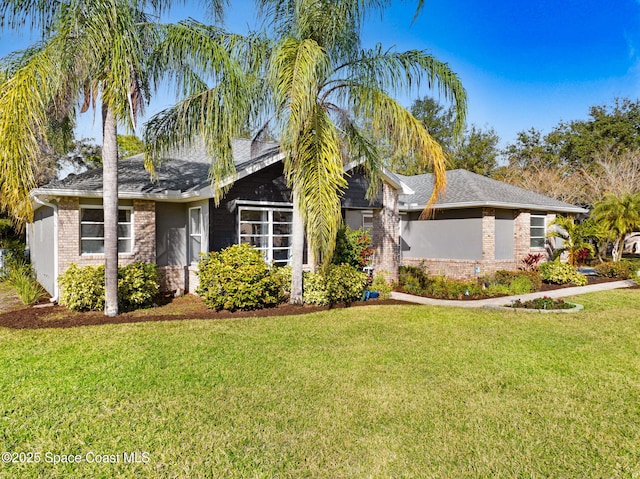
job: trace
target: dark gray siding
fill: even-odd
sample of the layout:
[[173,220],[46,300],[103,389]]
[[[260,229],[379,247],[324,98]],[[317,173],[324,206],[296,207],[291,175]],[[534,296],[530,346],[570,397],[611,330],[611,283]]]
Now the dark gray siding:
[[209,246],[212,251],[218,251],[233,244],[237,243],[237,201],[259,201],[273,203],[291,203],[291,192],[287,187],[283,173],[283,167],[282,163],[277,163],[254,174],[244,178],[236,182],[216,208],[214,200],[210,200]]
[[352,171],[349,177],[347,177],[348,187],[343,196],[341,202],[343,208],[364,209],[376,209],[382,207],[382,192],[380,187],[378,193],[371,203],[367,198],[366,200],[366,194],[369,184],[369,183],[365,176],[360,171]]
[[187,218],[187,208],[185,204],[162,203],[158,202],[156,205],[156,247],[157,263],[159,266],[178,265],[185,265],[187,260],[187,245],[186,240]]
[[511,210],[505,210],[495,209],[495,260],[509,260],[514,259],[514,212]]
[[411,213],[406,216],[406,222],[403,217],[401,236],[401,249],[403,257],[412,258],[459,259],[478,260],[482,258],[482,209],[477,209],[438,211],[433,219],[425,220],[418,220],[419,213]]
[[32,264],[36,272],[36,276],[41,285],[46,289],[49,294],[54,295],[56,278],[55,269],[55,253],[54,249],[55,243],[55,227],[54,222],[55,220],[53,208],[47,207],[42,207],[34,212],[34,223],[30,226],[29,237],[29,245]]

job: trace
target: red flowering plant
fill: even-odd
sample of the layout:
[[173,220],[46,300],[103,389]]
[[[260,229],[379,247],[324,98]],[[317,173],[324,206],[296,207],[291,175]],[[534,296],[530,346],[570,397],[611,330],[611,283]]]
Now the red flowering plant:
[[374,250],[372,246],[372,240],[369,231],[361,228],[355,230],[345,225],[338,232],[336,240],[336,246],[332,262],[334,264],[349,264],[360,269],[370,266],[372,261]]

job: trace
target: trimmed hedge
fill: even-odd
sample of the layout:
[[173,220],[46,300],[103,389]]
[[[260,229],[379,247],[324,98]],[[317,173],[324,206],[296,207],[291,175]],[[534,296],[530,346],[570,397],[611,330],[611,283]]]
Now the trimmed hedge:
[[636,271],[632,262],[624,261],[610,262],[605,262],[597,265],[594,268],[597,275],[602,277],[626,279],[632,278],[636,275]]
[[[59,276],[59,283],[61,287],[60,304],[77,311],[100,311],[104,309],[105,297],[105,272],[104,265],[79,267],[76,263],[72,263],[63,275]],[[119,310],[128,311],[151,306],[159,291],[159,284],[156,265],[136,262],[129,265],[118,268],[118,294]]]
[[348,263],[339,265],[329,265],[326,270],[315,273],[305,273],[304,278],[304,292],[303,296],[304,302],[319,305],[331,305],[339,303],[349,304],[362,298],[362,294],[367,283],[367,275]]
[[231,246],[219,252],[211,252],[201,258],[199,265],[199,286],[196,293],[202,297],[207,307],[218,310],[225,309],[229,311],[259,309],[277,305],[285,300],[284,283],[287,276],[285,272],[279,273],[276,268],[267,264],[261,252],[253,246],[245,244]]

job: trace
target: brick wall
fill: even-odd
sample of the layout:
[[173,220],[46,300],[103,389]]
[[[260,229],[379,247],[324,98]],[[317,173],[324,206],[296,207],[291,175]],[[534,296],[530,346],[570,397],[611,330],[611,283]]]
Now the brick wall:
[[373,261],[373,269],[377,272],[383,271],[387,272],[387,280],[393,281],[397,281],[397,275],[399,260],[399,220],[398,197],[397,192],[392,186],[384,181],[382,186],[383,208],[374,211],[373,218],[373,225],[372,240],[375,251]]
[[[500,270],[513,270],[517,269],[518,261],[514,260],[465,260],[443,259],[403,258],[401,263],[406,266],[414,266],[423,267],[429,274],[436,275],[443,275],[453,279],[468,279],[487,274]],[[476,273],[476,267],[479,267],[479,273]]]
[[[58,264],[59,274],[63,274],[72,262],[82,266],[104,264],[104,258],[103,254],[85,255],[80,255],[80,202],[78,197],[65,197],[60,199],[58,206],[58,219],[59,223],[58,234]],[[134,241],[133,254],[120,254],[118,259],[119,265],[125,265],[137,261],[152,263],[156,261],[155,208],[154,201],[135,200],[133,216],[134,230]]]
[[496,224],[495,217],[495,208],[483,208],[482,213],[482,260],[495,260],[495,228]]
[[169,292],[181,289],[184,291],[188,291],[188,271],[186,266],[174,265],[176,266],[159,266],[158,271],[160,283],[160,292]]
[[[489,274],[499,270],[517,270],[521,265],[522,259],[530,253],[544,252],[548,260],[551,250],[548,242],[546,251],[539,249],[531,249],[530,244],[530,211],[519,210],[514,213],[514,258],[510,260],[495,260],[495,210],[491,208],[483,208],[482,227],[482,260],[433,259],[423,258],[402,258],[402,264],[409,266],[422,266],[432,275],[443,275],[455,279],[469,279],[480,275]],[[555,218],[556,214],[548,214],[546,219],[547,225]],[[476,268],[479,268],[479,273],[476,273]]]

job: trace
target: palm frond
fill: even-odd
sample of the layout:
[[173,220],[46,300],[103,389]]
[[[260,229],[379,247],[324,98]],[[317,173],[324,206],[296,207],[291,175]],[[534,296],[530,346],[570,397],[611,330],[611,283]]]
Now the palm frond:
[[390,94],[405,93],[419,89],[424,81],[429,89],[436,89],[446,99],[454,104],[456,113],[454,127],[456,135],[461,135],[465,127],[467,106],[466,92],[460,80],[447,64],[440,61],[426,51],[416,50],[411,50],[404,52],[385,51],[379,44],[375,48],[361,51],[356,58],[336,68],[336,74],[325,87],[325,93],[343,90],[343,85],[347,89],[353,82],[385,91]]
[[432,168],[434,180],[433,192],[422,214],[423,218],[429,215],[429,210],[444,191],[446,184],[446,157],[442,148],[430,135],[424,125],[394,99],[378,89],[372,88],[355,88],[351,87],[353,105],[357,116],[370,119],[373,132],[378,138],[384,139],[395,148],[395,154],[414,157],[424,166],[428,165]]
[[344,171],[340,135],[328,114],[322,107],[316,106],[306,126],[297,138],[295,145],[296,165],[290,176],[290,186],[299,192],[300,209],[306,225],[309,245],[316,257],[326,264],[330,260],[335,247],[336,235],[341,222],[341,207],[340,198],[347,183],[344,177]]

